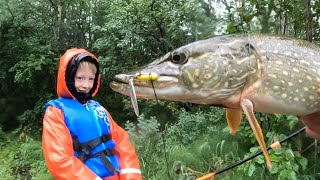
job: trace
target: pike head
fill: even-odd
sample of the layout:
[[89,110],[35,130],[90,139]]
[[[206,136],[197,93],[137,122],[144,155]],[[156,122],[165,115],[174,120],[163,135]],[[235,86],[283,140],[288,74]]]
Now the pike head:
[[179,48],[168,53],[142,68],[126,74],[119,74],[115,76],[114,80],[111,84],[111,88],[117,92],[129,96],[129,88],[128,83],[129,79],[137,74],[143,74],[156,73],[159,77],[153,81],[146,81],[134,79],[134,84],[137,98],[152,99],[158,98],[172,101],[189,102],[198,104],[217,105],[221,105],[233,98],[237,99],[245,84],[255,79],[258,75],[258,67],[254,55],[251,51],[246,36],[239,36],[230,35],[228,36],[221,36],[205,40],[198,41]]

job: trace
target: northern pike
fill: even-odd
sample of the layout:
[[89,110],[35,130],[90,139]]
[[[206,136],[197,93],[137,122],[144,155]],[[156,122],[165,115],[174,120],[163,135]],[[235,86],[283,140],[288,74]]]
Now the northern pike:
[[320,111],[320,100],[316,91],[320,88],[320,47],[307,41],[284,36],[275,36],[252,34],[242,34],[238,35],[224,35],[194,42],[171,51],[142,68],[126,74],[119,74],[115,76],[115,81],[111,82],[111,87],[114,91],[130,96],[128,83],[129,79],[137,74],[147,74],[154,73],[159,76],[154,80],[142,80],[138,78],[133,79],[137,97],[147,99],[162,99],[166,100],[225,107],[227,121],[232,134],[234,135],[241,121],[241,112],[244,112],[260,146],[266,158],[268,169],[272,166],[266,147],[263,135],[259,124],[254,116],[254,112],[274,113],[288,115],[306,115]]

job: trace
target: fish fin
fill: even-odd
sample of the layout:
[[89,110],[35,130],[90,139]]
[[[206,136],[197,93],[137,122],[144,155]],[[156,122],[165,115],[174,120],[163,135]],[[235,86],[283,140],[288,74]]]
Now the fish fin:
[[264,155],[265,156],[268,169],[271,169],[272,165],[268,152],[266,146],[262,132],[261,128],[257,120],[254,115],[253,108],[253,104],[250,100],[246,99],[243,99],[240,104],[241,104],[242,109],[244,112],[254,133],[257,140]]
[[226,119],[232,135],[235,135],[238,128],[241,122],[242,118],[241,110],[240,109],[236,109],[226,108]]

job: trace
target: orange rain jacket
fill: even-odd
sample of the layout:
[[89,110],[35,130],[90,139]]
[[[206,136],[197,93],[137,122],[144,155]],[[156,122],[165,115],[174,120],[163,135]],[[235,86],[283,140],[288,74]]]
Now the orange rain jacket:
[[[74,152],[71,135],[64,121],[64,116],[61,110],[53,106],[49,106],[46,111],[43,121],[43,125],[42,142],[44,155],[47,165],[49,171],[54,178],[58,180],[96,180],[101,179],[80,160],[74,156]],[[115,123],[109,113],[107,112],[110,123],[110,132],[112,139],[116,142],[116,147],[115,149],[118,155],[120,163],[120,173],[117,173],[115,176],[104,178],[104,180],[141,180],[142,178],[138,159],[136,155],[134,147],[131,144],[127,132]],[[65,80],[65,75],[68,63],[71,61],[74,56],[80,53],[85,53],[95,57],[94,55],[83,49],[78,49],[74,48],[67,51],[60,59],[57,84],[57,93],[59,97],[70,98],[74,98],[67,88]],[[97,93],[100,83],[100,76],[99,74],[97,87],[91,96],[93,96]]]

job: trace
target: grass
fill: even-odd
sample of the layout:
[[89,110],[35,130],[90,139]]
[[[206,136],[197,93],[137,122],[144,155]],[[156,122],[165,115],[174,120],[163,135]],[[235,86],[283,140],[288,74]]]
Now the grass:
[[22,179],[43,180],[49,180],[53,179],[47,170],[45,162],[43,156],[41,142],[28,137],[22,138],[24,139],[19,139],[16,132],[13,132],[5,135],[6,142],[1,146],[0,153],[0,179],[11,180],[19,179],[24,180]]

